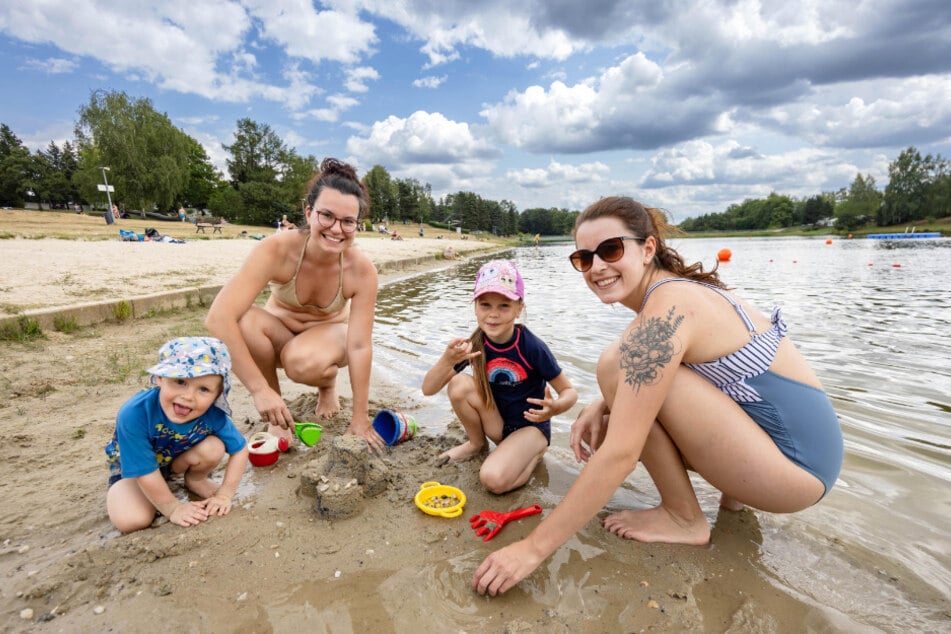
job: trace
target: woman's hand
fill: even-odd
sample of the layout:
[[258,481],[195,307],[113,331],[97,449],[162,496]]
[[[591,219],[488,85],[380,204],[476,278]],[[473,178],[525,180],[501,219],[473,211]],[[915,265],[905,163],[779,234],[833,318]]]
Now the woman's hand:
[[533,548],[527,540],[523,539],[490,554],[475,571],[471,584],[472,588],[480,594],[494,596],[505,592],[534,571],[542,561],[544,557]]
[[285,428],[293,429],[293,417],[289,409],[280,394],[269,387],[265,387],[253,395],[254,404],[261,417],[262,421]]
[[366,440],[371,451],[381,455],[386,443],[378,433],[367,418],[363,419],[362,424],[354,417],[348,427],[346,433],[353,434],[361,437]]
[[602,443],[607,431],[609,414],[603,400],[598,400],[583,408],[577,419],[572,425],[570,436],[570,445],[578,462],[586,462]]

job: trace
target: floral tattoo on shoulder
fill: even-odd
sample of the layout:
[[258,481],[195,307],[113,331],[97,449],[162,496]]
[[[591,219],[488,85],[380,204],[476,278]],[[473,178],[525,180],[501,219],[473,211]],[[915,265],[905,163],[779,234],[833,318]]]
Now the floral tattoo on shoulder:
[[674,334],[684,320],[684,315],[675,315],[676,306],[672,306],[665,317],[650,317],[639,324],[620,345],[620,367],[624,375],[624,381],[638,391],[640,386],[654,384],[659,378],[664,368],[672,359],[677,350],[677,345],[673,338]]

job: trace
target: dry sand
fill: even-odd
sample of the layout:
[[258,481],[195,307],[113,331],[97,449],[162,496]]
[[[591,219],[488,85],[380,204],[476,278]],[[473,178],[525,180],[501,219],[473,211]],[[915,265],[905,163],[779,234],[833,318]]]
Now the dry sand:
[[[483,599],[468,588],[473,570],[488,553],[527,534],[544,514],[508,525],[488,544],[475,537],[466,518],[483,509],[502,511],[540,503],[547,514],[572,483],[566,448],[554,446],[527,486],[504,496],[489,495],[478,485],[478,461],[437,467],[432,458],[461,437],[457,426],[436,437],[423,419],[419,436],[388,451],[384,457],[386,490],[357,504],[355,516],[329,520],[318,514],[304,477],[347,426],[346,413],[324,424],[324,437],[314,448],[294,448],[271,467],[248,467],[232,514],[186,529],[166,523],[123,537],[110,526],[105,509],[106,470],[103,449],[112,433],[116,410],[148,381],[143,372],[167,338],[203,333],[204,308],[195,307],[149,318],[103,323],[25,343],[0,343],[0,508],[0,629],[5,632],[181,631],[204,632],[496,632],[791,631],[835,629],[835,615],[811,599],[777,589],[758,568],[761,522],[755,512],[721,513],[715,520],[712,546],[705,548],[629,543],[606,533],[595,518],[525,581],[501,598]],[[209,240],[190,245],[52,241],[2,240],[3,303],[39,308],[112,296],[118,286],[152,290],[223,282],[253,244],[239,240]],[[469,497],[462,517],[447,519],[422,514],[412,503],[420,484],[432,480],[460,487]],[[413,413],[420,388],[373,382],[370,411],[386,407]],[[424,251],[425,241],[367,241],[366,250],[377,263]],[[237,383],[230,399],[239,429],[247,435],[262,428],[247,392]],[[313,391],[285,381],[285,398],[303,419],[313,411]],[[643,504],[627,495],[611,504]]]

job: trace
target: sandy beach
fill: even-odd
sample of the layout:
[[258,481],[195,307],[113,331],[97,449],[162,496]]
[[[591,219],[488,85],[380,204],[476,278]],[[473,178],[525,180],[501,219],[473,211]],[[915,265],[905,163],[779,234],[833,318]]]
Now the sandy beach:
[[[194,632],[596,632],[685,631],[728,632],[855,631],[856,623],[826,603],[819,590],[809,596],[785,590],[758,561],[784,557],[784,552],[761,553],[762,535],[782,529],[781,519],[751,511],[718,513],[709,503],[713,542],[706,547],[630,543],[605,532],[596,517],[509,594],[489,600],[468,587],[474,570],[487,554],[526,535],[561,499],[578,471],[564,443],[555,443],[527,486],[501,497],[484,492],[478,481],[479,461],[437,466],[434,456],[462,439],[458,423],[437,434],[421,419],[419,434],[349,475],[325,471],[329,453],[343,449],[350,395],[345,372],[341,376],[344,412],[323,424],[323,437],[315,447],[294,447],[270,467],[248,467],[231,514],[188,529],[166,523],[123,537],[111,527],[105,509],[107,471],[103,449],[112,434],[117,409],[148,382],[145,372],[163,342],[174,336],[204,334],[205,306],[196,305],[145,317],[97,322],[69,333],[50,331],[34,342],[0,342],[0,419],[5,441],[0,447],[0,632],[147,632],[159,628]],[[236,237],[171,244],[71,241],[46,237],[0,240],[0,301],[6,309],[44,311],[68,305],[223,284],[255,242]],[[367,237],[359,243],[382,271],[382,283],[455,263],[434,258],[449,239],[391,241]],[[463,513],[454,519],[425,515],[412,502],[422,483],[431,481],[459,487],[468,497]],[[544,513],[507,525],[491,542],[482,542],[469,526],[468,518],[481,510],[505,511],[538,503]],[[422,398],[419,387],[373,380],[370,407],[396,409],[412,415]],[[815,534],[807,546],[811,557],[841,560],[842,569],[875,570],[876,564]],[[263,429],[247,391],[236,381],[230,400],[236,424],[246,436]],[[282,380],[284,396],[300,420],[311,420],[316,397],[314,390]],[[641,506],[644,502],[621,489],[609,506]],[[459,251],[499,248],[497,244],[450,240]],[[785,567],[808,574],[808,561]],[[642,469],[630,477],[647,489]],[[912,589],[933,603],[927,588]]]

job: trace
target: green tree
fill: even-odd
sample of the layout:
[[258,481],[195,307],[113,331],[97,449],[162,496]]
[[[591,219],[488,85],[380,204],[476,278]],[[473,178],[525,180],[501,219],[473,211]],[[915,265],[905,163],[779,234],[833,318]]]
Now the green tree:
[[201,209],[208,207],[211,196],[222,183],[222,176],[211,162],[203,146],[193,138],[187,137],[188,149],[188,176],[182,196],[181,204]]
[[931,182],[937,161],[930,154],[924,157],[913,147],[909,147],[901,153],[897,159],[889,164],[889,182],[885,189],[883,203],[877,214],[877,225],[882,226],[900,224],[923,218],[926,214],[925,206],[928,186]]
[[282,169],[281,162],[287,155],[288,151],[284,143],[269,125],[257,123],[249,118],[242,118],[237,123],[237,128],[234,134],[234,142],[230,145],[223,145],[224,149],[231,154],[231,158],[227,159],[227,164],[232,183],[237,188],[241,183],[252,182],[272,182]]
[[396,217],[398,194],[397,189],[386,169],[379,165],[374,165],[365,175],[362,181],[367,188],[368,192],[370,216],[372,222],[377,222],[386,217]]
[[828,197],[821,195],[817,195],[805,200],[802,211],[801,223],[805,225],[814,225],[819,221],[825,218],[829,218],[833,216],[834,210],[833,204],[828,199]]
[[882,193],[877,190],[875,180],[871,175],[864,176],[857,174],[851,185],[845,198],[835,205],[836,228],[846,231],[850,231],[860,228],[876,216],[883,198]]
[[24,205],[28,181],[35,174],[29,150],[6,124],[0,124],[0,205],[20,207]]
[[188,136],[172,124],[167,115],[157,112],[148,98],[131,98],[123,92],[98,90],[91,94],[89,103],[80,108],[76,132],[77,142],[80,149],[80,176],[73,178],[82,188],[82,192],[88,200],[101,199],[94,186],[102,181],[102,166],[110,167],[108,179],[117,194],[112,199],[124,201],[145,212],[156,206],[161,209],[171,209],[182,196],[189,178],[189,154],[191,147]]

